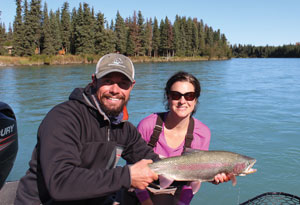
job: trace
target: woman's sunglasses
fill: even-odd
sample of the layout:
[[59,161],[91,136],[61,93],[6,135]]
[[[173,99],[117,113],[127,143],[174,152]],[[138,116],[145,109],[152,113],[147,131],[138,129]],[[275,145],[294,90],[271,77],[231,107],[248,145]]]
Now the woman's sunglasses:
[[190,101],[194,100],[196,96],[195,92],[188,92],[183,94],[179,92],[175,91],[170,91],[170,94],[169,94],[173,101],[174,100],[179,100],[183,95],[185,99],[185,100]]

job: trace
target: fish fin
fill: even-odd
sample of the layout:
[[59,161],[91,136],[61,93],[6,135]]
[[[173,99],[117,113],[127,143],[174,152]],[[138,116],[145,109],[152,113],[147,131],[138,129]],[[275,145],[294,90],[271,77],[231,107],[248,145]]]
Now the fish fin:
[[159,176],[159,180],[161,189],[162,188],[167,188],[168,187],[173,183],[174,179],[165,177],[166,176],[160,175]]
[[235,186],[237,183],[236,177],[237,176],[234,175],[230,176],[230,177],[232,181],[232,185]]
[[190,185],[192,188],[193,194],[197,193],[200,188],[201,185],[201,181],[192,181],[190,184]]
[[198,152],[198,153],[202,152],[206,152],[205,151],[199,150],[198,149],[186,148],[184,152],[183,151],[182,155],[185,155]]

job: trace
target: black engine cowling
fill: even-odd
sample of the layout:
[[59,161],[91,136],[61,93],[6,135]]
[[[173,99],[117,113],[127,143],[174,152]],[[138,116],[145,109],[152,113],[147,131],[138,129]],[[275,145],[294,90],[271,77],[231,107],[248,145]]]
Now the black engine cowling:
[[0,103],[0,189],[1,189],[4,183],[12,168],[17,154],[18,148],[18,143],[17,124],[15,115],[13,111],[10,106],[5,103],[1,102]]

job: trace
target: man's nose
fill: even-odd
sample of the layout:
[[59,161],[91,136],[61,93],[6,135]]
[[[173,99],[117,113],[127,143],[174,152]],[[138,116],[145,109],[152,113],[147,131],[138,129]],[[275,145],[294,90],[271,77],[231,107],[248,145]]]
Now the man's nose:
[[110,92],[113,93],[119,93],[120,92],[120,88],[118,84],[119,83],[114,82],[116,83],[113,83],[110,87]]

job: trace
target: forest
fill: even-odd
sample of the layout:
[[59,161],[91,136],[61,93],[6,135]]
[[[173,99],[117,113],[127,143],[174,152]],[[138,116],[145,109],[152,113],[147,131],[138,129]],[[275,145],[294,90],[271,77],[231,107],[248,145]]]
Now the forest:
[[47,4],[41,5],[41,0],[16,0],[16,15],[12,26],[10,23],[7,30],[5,24],[1,22],[1,10],[0,13],[0,55],[23,56],[35,56],[42,55],[46,56],[63,55],[69,54],[74,55],[102,55],[113,52],[117,52],[129,56],[166,57],[184,57],[205,56],[209,59],[227,59],[232,57],[243,58],[281,58],[300,57],[300,44],[292,45],[274,46],[230,45],[225,35],[220,30],[216,30],[204,23],[202,19],[180,16],[177,15],[173,23],[168,17],[160,20],[156,18],[144,18],[141,11],[134,11],[132,16],[123,18],[118,10],[114,20],[112,20],[109,23],[102,12],[95,13],[94,8],[86,3],[80,3],[78,8],[73,8],[71,12],[68,2],[64,2],[60,9],[48,11]]
[[152,18],[144,18],[141,11],[134,12],[132,16],[124,18],[117,12],[115,20],[107,21],[103,13],[99,12],[95,13],[94,9],[86,3],[80,3],[77,9],[73,8],[71,12],[68,2],[63,3],[62,8],[55,11],[48,10],[46,1],[42,8],[41,0],[32,0],[29,2],[20,0],[16,0],[16,13],[13,25],[9,25],[7,31],[3,23],[0,24],[0,55],[7,55],[5,48],[12,48],[11,53],[12,56],[54,55],[61,54],[70,54],[74,55],[89,54],[103,55],[112,52],[116,52],[130,56],[168,57],[179,56],[204,56],[224,58],[231,58],[231,50],[225,35],[209,26],[201,20],[189,17],[176,16],[173,24],[168,17],[159,21],[156,17]]
[[244,58],[248,57],[251,58],[299,58],[300,56],[300,45],[298,42],[296,45],[292,45],[274,46],[263,46],[243,45],[238,45],[230,46],[231,48],[233,57],[237,57]]

